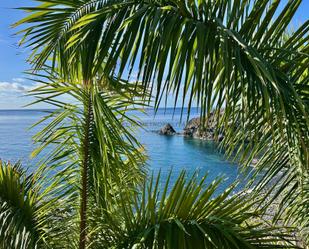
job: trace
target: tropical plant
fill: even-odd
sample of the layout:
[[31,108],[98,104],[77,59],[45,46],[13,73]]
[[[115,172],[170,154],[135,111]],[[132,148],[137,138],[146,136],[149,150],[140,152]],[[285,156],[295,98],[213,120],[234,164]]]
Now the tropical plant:
[[[291,0],[279,11],[280,0],[241,1],[217,0],[190,1],[138,0],[44,0],[36,7],[22,8],[31,13],[16,25],[27,24],[22,42],[33,49],[33,53],[29,60],[35,70],[41,70],[47,63],[50,67],[47,71],[59,74],[62,84],[49,92],[53,83],[48,83],[41,93],[52,94],[42,99],[72,113],[71,106],[57,101],[58,91],[70,94],[82,104],[82,111],[73,105],[74,112],[81,115],[67,116],[78,130],[69,126],[59,127],[60,122],[52,123],[55,133],[49,128],[37,137],[47,144],[54,142],[59,144],[58,137],[67,142],[66,146],[60,147],[50,157],[59,168],[58,154],[62,149],[75,165],[80,165],[81,174],[71,173],[81,176],[80,194],[81,204],[75,209],[80,210],[80,235],[79,248],[85,248],[87,233],[86,217],[90,190],[101,197],[100,190],[87,183],[92,179],[94,184],[100,182],[98,174],[108,161],[107,148],[111,149],[121,166],[123,157],[116,156],[119,151],[112,150],[118,146],[126,156],[127,149],[123,144],[122,136],[116,136],[115,143],[102,131],[103,127],[114,127],[115,115],[101,116],[109,113],[108,108],[104,109],[104,91],[100,87],[101,77],[108,79],[109,87],[127,92],[131,97],[132,104],[135,100],[134,84],[130,83],[132,72],[137,72],[137,82],[141,81],[142,92],[155,96],[155,106],[158,107],[165,94],[175,93],[175,106],[179,99],[184,107],[187,98],[189,110],[194,102],[201,107],[201,116],[206,120],[212,110],[218,121],[218,128],[223,129],[226,134],[222,144],[234,158],[238,158],[247,167],[255,156],[262,158],[257,166],[258,172],[267,169],[257,189],[268,185],[277,176],[283,175],[278,182],[277,195],[284,195],[282,205],[290,204],[289,220],[304,227],[304,237],[308,239],[308,187],[309,144],[308,91],[308,21],[286,39],[286,31],[302,0]],[[67,184],[58,185],[70,187],[69,192],[80,188]],[[100,147],[99,154],[92,154]],[[224,107],[224,115],[219,114]],[[112,147],[105,147],[109,142]],[[61,120],[64,114],[56,120]]]
[[[56,241],[62,241],[66,236],[71,242],[72,248],[78,248],[76,237],[80,236],[79,246],[84,247],[86,243],[86,238],[90,236],[88,230],[96,230],[89,227],[88,221],[98,219],[93,214],[103,218],[105,209],[117,211],[115,201],[121,192],[132,193],[145,176],[144,162],[145,158],[142,147],[130,132],[140,124],[126,114],[138,109],[132,105],[132,96],[133,90],[119,94],[108,87],[118,88],[116,84],[111,85],[114,79],[104,77],[93,79],[91,85],[87,86],[77,78],[72,77],[70,81],[65,81],[57,75],[46,72],[36,77],[40,77],[40,86],[30,92],[38,99],[33,103],[44,102],[52,105],[57,109],[51,112],[35,125],[50,121],[43,129],[35,135],[34,139],[39,145],[32,155],[36,156],[43,150],[49,146],[49,153],[45,154],[40,162],[42,172],[53,179],[49,180],[52,189],[51,195],[63,204],[62,208],[67,214],[65,218],[70,224],[65,226],[59,231],[59,225],[55,224],[50,229],[56,229],[53,240],[57,242],[51,248],[64,248]],[[137,107],[139,103],[136,98],[134,103]],[[125,84],[118,80],[117,84]],[[124,88],[129,89],[128,83]],[[135,93],[135,98],[139,95]]]
[[198,177],[197,171],[191,176],[186,175],[186,171],[182,171],[172,186],[170,182],[172,171],[168,176],[165,185],[161,180],[160,175],[151,177],[148,183],[141,188],[139,194],[133,198],[131,207],[126,201],[121,203],[122,210],[120,222],[116,223],[113,215],[107,220],[112,229],[112,234],[108,233],[108,238],[113,237],[111,248],[156,248],[160,249],[189,248],[270,248],[294,247],[292,229],[267,226],[257,219],[261,214],[261,210],[253,207],[261,200],[244,192],[236,194],[231,193],[236,188],[233,184],[219,195],[218,190],[222,179],[217,179],[208,185],[204,184],[208,176]]
[[[37,248],[37,242],[40,237],[44,237],[43,229],[41,230],[37,229],[37,224],[41,222],[37,215],[42,209],[44,205],[39,194],[39,189],[36,187],[34,175],[27,176],[19,163],[14,165],[0,161],[0,248],[19,248],[23,249],[30,248]],[[44,224],[41,223],[40,228],[44,228]]]
[[[87,247],[92,248],[234,248],[295,248],[291,242],[295,239],[289,233],[293,230],[274,227],[265,227],[262,223],[252,222],[248,225],[247,220],[260,216],[260,211],[252,207],[258,202],[247,196],[236,195],[229,197],[235,186],[232,186],[218,196],[217,190],[222,180],[215,180],[209,186],[205,184],[206,176],[199,180],[196,173],[189,179],[183,171],[171,187],[169,181],[171,173],[160,194],[160,173],[156,178],[152,177],[148,183],[144,182],[139,188],[140,192],[120,191],[119,195],[117,212],[113,209],[106,209],[104,198],[91,202],[89,216],[90,221],[88,227],[92,233],[88,235],[91,240]],[[79,234],[76,230],[74,206],[79,206],[78,199],[72,199],[67,203],[57,195],[56,202],[50,201],[49,194],[40,196],[40,189],[33,174],[27,176],[19,164],[13,165],[1,162],[0,167],[1,172],[0,185],[2,191],[0,196],[1,212],[1,228],[0,232],[1,242],[0,248],[76,248]]]

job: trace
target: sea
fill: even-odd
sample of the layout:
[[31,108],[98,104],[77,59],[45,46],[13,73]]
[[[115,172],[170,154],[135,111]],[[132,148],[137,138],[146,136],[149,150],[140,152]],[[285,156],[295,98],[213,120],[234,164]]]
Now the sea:
[[[237,180],[241,182],[240,187],[244,185],[246,174],[242,173],[238,165],[228,160],[223,153],[214,142],[180,136],[181,135],[165,136],[158,134],[158,130],[168,123],[172,125],[177,132],[181,132],[186,124],[187,118],[187,109],[183,110],[183,114],[181,108],[160,108],[156,112],[152,109],[147,109],[144,114],[138,114],[138,117],[143,125],[143,129],[138,129],[135,135],[144,146],[148,156],[147,166],[149,175],[161,172],[161,177],[164,181],[172,169],[171,184],[175,181],[182,170],[185,170],[189,176],[195,172],[201,177],[207,174],[207,184],[218,178],[224,179],[218,190],[222,191]],[[42,110],[0,110],[0,160],[15,162],[20,161],[25,169],[31,170],[35,170],[38,159],[30,159],[30,153],[36,147],[32,140],[33,135],[40,130],[40,126],[30,129],[32,125],[43,117],[46,113]],[[198,117],[199,113],[197,108],[191,109],[189,118]]]

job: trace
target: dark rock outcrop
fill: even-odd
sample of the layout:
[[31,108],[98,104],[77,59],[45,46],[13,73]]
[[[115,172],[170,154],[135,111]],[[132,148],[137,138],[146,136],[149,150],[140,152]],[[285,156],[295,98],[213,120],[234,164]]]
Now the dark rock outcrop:
[[196,137],[199,131],[198,132],[200,125],[200,118],[198,117],[196,118],[194,118],[189,121],[185,127],[183,133],[185,136]]
[[217,129],[217,121],[214,115],[212,113],[203,127],[203,125],[201,125],[201,118],[199,117],[194,118],[190,120],[187,124],[184,129],[183,134],[185,136],[207,140],[216,140],[220,142],[224,139],[224,135],[225,134],[221,133],[216,134],[215,132]]
[[159,132],[159,134],[164,135],[172,135],[176,134],[176,132],[172,126],[168,123],[169,124],[167,124],[162,128],[161,129]]

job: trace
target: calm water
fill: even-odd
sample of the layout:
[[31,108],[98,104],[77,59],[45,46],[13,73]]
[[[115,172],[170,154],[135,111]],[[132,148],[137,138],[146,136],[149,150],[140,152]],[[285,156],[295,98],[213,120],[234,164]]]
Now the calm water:
[[[160,109],[156,115],[152,111],[148,111],[148,115],[140,115],[140,119],[144,124],[145,130],[139,130],[136,135],[138,136],[141,142],[146,148],[149,158],[148,162],[150,170],[157,172],[160,168],[164,179],[172,167],[174,173],[172,179],[173,182],[176,176],[182,169],[186,169],[190,174],[199,168],[199,175],[203,175],[208,172],[208,180],[209,182],[219,176],[224,176],[226,180],[221,188],[228,185],[240,176],[237,165],[231,163],[224,159],[223,155],[216,149],[214,143],[195,139],[186,138],[179,136],[162,136],[153,131],[161,129],[160,128],[169,121],[177,131],[181,131],[184,126],[184,122],[180,123],[180,109],[176,109],[173,118],[173,109]],[[20,159],[25,167],[34,167],[35,162],[28,157],[34,147],[31,138],[40,127],[30,130],[28,129],[32,124],[40,119],[45,114],[41,111],[33,110],[0,110],[0,158],[4,160],[16,161]],[[198,116],[197,110],[193,110],[191,117]]]

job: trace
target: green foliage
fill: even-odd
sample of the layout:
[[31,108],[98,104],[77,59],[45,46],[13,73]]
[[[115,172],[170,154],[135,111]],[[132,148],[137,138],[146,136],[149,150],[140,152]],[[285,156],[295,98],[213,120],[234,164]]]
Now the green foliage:
[[[258,192],[272,184],[273,200],[280,196],[282,210],[274,219],[279,219],[283,213],[287,223],[295,223],[300,227],[308,243],[308,211],[309,120],[308,69],[308,21],[291,34],[286,33],[288,27],[302,0],[289,0],[280,11],[280,0],[220,0],[184,1],[146,0],[47,0],[38,2],[40,6],[25,8],[29,15],[15,25],[26,25],[21,32],[24,36],[21,42],[32,49],[33,53],[29,59],[34,69],[39,72],[46,69],[42,76],[48,79],[32,93],[38,98],[37,102],[47,102],[59,109],[50,113],[42,122],[51,121],[34,139],[40,144],[34,155],[49,146],[53,147],[50,154],[44,157],[40,171],[45,177],[44,195],[62,204],[65,215],[54,222],[49,231],[53,236],[53,248],[57,248],[59,239],[69,241],[70,247],[77,248],[78,226],[80,222],[79,212],[88,214],[89,244],[99,242],[106,231],[113,233],[118,230],[106,229],[106,219],[111,227],[115,218],[115,227],[120,230],[117,240],[127,244],[150,248],[173,248],[163,231],[176,228],[177,233],[171,243],[178,243],[179,239],[189,241],[188,234],[198,234],[205,230],[209,240],[209,216],[203,216],[203,222],[193,225],[185,220],[174,218],[180,214],[176,210],[166,213],[172,216],[170,223],[163,219],[152,220],[158,214],[165,214],[165,204],[177,204],[189,218],[192,210],[186,208],[171,195],[159,205],[156,200],[157,189],[147,195],[148,205],[138,202],[132,208],[130,198],[145,175],[140,171],[143,158],[138,149],[139,144],[122,121],[137,123],[126,115],[126,110],[139,100],[147,100],[154,96],[156,107],[173,92],[175,97],[175,106],[179,100],[184,107],[187,99],[189,110],[194,103],[200,106],[202,118],[207,121],[212,111],[217,122],[217,128],[224,131],[225,137],[221,144],[232,158],[236,159],[247,168],[254,157],[258,157],[257,173],[264,172],[263,176],[256,188]],[[216,227],[223,244],[217,244],[198,239],[202,248],[208,245],[218,248],[237,248],[237,243],[250,248],[257,245],[251,226],[243,226],[242,219],[229,203],[239,197],[221,200],[229,209],[226,216],[221,216],[218,207],[211,206],[214,213],[224,220]],[[189,188],[181,187],[177,197],[187,199],[199,185],[189,182]],[[113,235],[108,235],[102,241],[108,241],[114,246],[126,246],[114,244]],[[201,194],[202,208],[210,208],[207,198],[203,199]],[[128,217],[119,226],[118,213]],[[69,103],[60,99],[67,95],[74,99]],[[133,72],[137,74],[137,80],[132,83],[131,76]],[[261,230],[260,236],[266,240],[265,231]],[[137,235],[136,240],[125,233]],[[89,210],[81,207],[88,202]],[[185,184],[180,176],[178,184]],[[225,220],[232,221],[231,227]],[[146,237],[143,242],[138,236]]]
[[[253,198],[245,193],[232,194],[235,184],[219,195],[218,190],[221,180],[215,180],[210,185],[205,185],[206,175],[201,180],[196,173],[189,178],[183,171],[172,186],[169,182],[172,172],[164,185],[159,175],[146,180],[133,192],[125,191],[119,192],[119,198],[116,198],[118,208],[104,208],[106,200],[91,198],[91,204],[89,208],[89,236],[90,242],[87,248],[228,248],[295,248],[290,228],[269,227],[260,222],[253,222],[254,218],[260,217],[261,210],[254,208],[261,198]],[[9,164],[1,163],[1,190],[8,190],[1,193],[1,207],[11,207],[5,210],[1,209],[1,218],[4,217],[1,229],[2,248],[76,248],[78,239],[77,222],[73,208],[78,206],[78,200],[67,203],[58,198],[58,205],[54,208],[55,202],[49,201],[49,195],[42,198],[28,198],[33,195],[34,175],[30,175],[23,181],[25,173],[21,173],[19,165],[12,166]],[[43,224],[37,221],[42,214],[37,208],[43,200],[48,209],[53,211],[47,220],[49,228],[41,231]],[[42,231],[46,233],[43,238]],[[8,213],[12,216],[4,216]]]
[[37,243],[40,232],[37,228],[37,224],[36,213],[39,208],[39,201],[38,192],[33,181],[35,179],[31,176],[26,176],[19,163],[14,165],[0,161],[0,248],[15,249],[37,248]]
[[[87,197],[88,207],[87,214],[90,220],[95,220],[97,216],[104,216],[103,211],[108,208],[115,209],[117,198],[122,191],[133,192],[135,188],[145,178],[145,171],[144,164],[145,158],[142,147],[131,133],[139,126],[138,122],[127,116],[127,112],[138,111],[138,100],[133,100],[136,107],[132,106],[132,98],[127,94],[118,94],[110,90],[106,93],[100,81],[94,82],[90,90],[86,90],[79,81],[65,83],[54,75],[41,75],[41,85],[30,93],[39,99],[34,103],[44,102],[54,105],[57,109],[48,113],[43,119],[36,124],[45,123],[45,127],[35,135],[34,139],[39,145],[32,155],[35,156],[48,147],[50,152],[45,154],[41,162],[41,171],[45,172],[46,178],[50,190],[49,194],[63,204],[61,208],[68,213],[64,219],[71,223],[58,232],[58,227],[54,224],[55,233],[54,237],[59,236],[55,241],[69,237],[73,246],[78,235],[79,214],[81,208],[79,204],[82,200],[80,192],[83,186],[84,164],[85,156],[88,163],[86,168],[87,182]],[[89,140],[87,150],[83,145],[85,137]],[[96,229],[89,227],[89,232]]]
[[[291,234],[292,230],[265,226],[260,222],[253,222],[255,218],[260,217],[261,210],[254,208],[260,199],[251,196],[245,193],[232,194],[236,185],[231,186],[219,195],[218,190],[221,182],[220,178],[207,185],[205,183],[207,176],[200,178],[197,173],[189,177],[183,170],[173,185],[170,184],[171,171],[165,184],[161,181],[160,174],[156,177],[152,176],[149,180],[134,198],[133,205],[129,206],[126,202],[122,202],[122,221],[116,229],[111,225],[113,234],[108,234],[107,238],[114,236],[114,248],[164,248],[169,249],[180,248],[284,248],[295,247],[292,243],[286,241],[293,241]],[[111,224],[115,224],[112,219]]]

